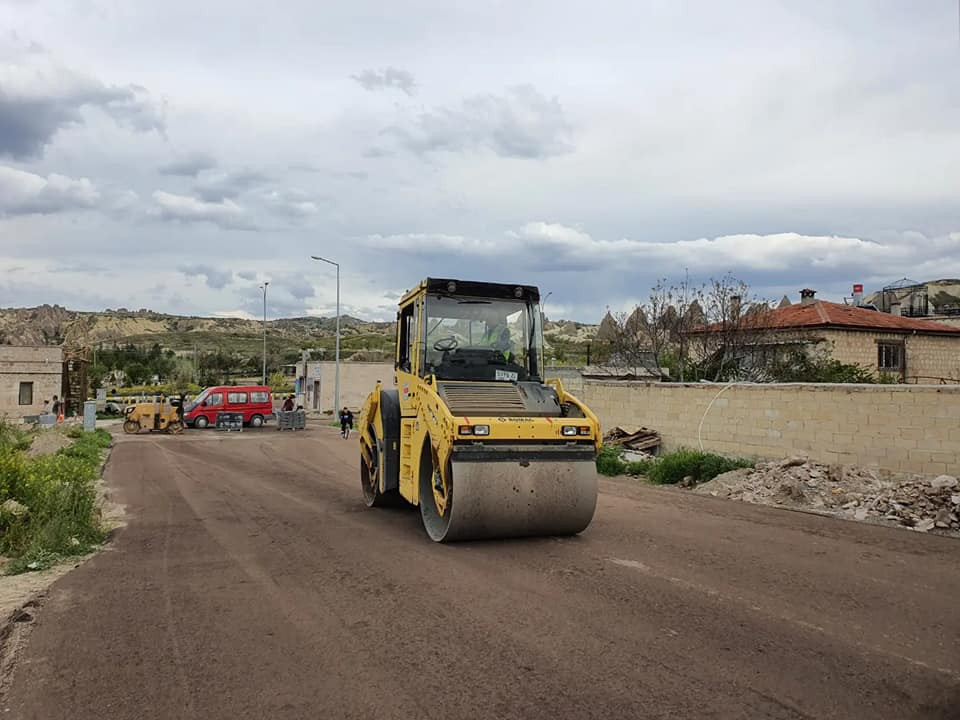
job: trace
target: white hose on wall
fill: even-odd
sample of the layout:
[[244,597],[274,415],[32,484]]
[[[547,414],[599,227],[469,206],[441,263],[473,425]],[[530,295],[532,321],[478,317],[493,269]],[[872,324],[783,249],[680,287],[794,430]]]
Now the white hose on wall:
[[737,383],[732,381],[727,384],[719,391],[715,395],[707,406],[700,421],[698,428],[698,442],[699,450],[703,451],[704,449],[702,441],[702,428],[706,417],[714,403],[724,392]]

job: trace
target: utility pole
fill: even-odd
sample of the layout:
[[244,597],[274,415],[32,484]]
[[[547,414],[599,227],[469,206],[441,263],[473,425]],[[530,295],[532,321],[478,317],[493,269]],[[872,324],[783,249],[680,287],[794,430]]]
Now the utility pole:
[[262,384],[266,386],[266,336],[267,322],[266,318],[267,296],[267,288],[269,284],[269,281],[265,281],[262,285],[258,286],[263,290],[263,349],[262,372]]
[[302,404],[305,410],[307,407],[307,392],[308,370],[308,360],[309,350],[305,348],[302,352],[302,363],[303,367],[302,376],[302,381],[300,390],[302,395]]
[[340,267],[339,263],[324,258],[319,256],[310,256],[313,260],[325,262],[336,267],[336,333],[335,356],[335,388],[334,411],[339,413],[340,407]]

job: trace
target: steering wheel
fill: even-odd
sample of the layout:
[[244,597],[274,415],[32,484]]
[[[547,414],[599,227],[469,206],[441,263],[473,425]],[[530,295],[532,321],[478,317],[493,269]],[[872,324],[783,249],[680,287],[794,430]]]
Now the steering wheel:
[[454,350],[459,346],[459,342],[457,338],[453,336],[438,339],[433,345],[433,349],[437,351],[446,352]]

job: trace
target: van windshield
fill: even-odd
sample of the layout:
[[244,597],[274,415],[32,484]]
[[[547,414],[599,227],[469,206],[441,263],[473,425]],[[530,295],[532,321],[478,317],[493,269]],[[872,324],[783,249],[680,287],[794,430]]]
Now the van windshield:
[[208,396],[210,392],[209,388],[202,391],[198,396],[191,401],[185,404],[184,411],[189,412],[198,407],[201,403],[205,401]]

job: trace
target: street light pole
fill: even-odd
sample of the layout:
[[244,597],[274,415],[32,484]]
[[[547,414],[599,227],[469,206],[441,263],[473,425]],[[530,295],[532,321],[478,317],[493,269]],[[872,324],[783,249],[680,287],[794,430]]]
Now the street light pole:
[[262,384],[266,386],[266,314],[267,286],[269,285],[269,281],[265,281],[260,287],[263,292],[263,347],[262,370]]
[[312,260],[321,261],[336,267],[336,328],[335,351],[335,388],[334,411],[339,413],[340,407],[340,267],[339,263],[333,261],[319,256],[311,256]]

